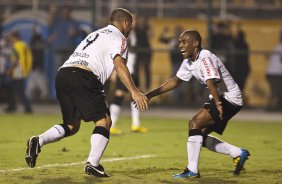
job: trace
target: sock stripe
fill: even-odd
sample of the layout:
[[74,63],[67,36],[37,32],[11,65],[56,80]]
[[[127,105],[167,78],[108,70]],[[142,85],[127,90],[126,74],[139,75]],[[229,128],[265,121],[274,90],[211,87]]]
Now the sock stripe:
[[60,124],[58,125],[62,126],[65,132],[64,138],[65,137],[66,137],[70,135],[70,128],[65,124]]
[[189,136],[202,135],[201,129],[190,129],[189,132]]
[[93,134],[98,134],[102,135],[106,138],[109,139],[109,135],[110,135],[108,130],[104,127],[100,126],[96,126],[93,131]]

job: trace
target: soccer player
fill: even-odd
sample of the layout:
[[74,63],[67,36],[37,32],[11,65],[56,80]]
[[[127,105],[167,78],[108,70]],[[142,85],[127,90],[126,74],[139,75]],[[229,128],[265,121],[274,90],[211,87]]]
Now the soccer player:
[[182,173],[176,174],[175,173],[174,178],[191,178],[200,177],[200,173],[198,167],[200,152],[202,146],[212,151],[228,155],[232,158],[235,165],[234,175],[238,175],[243,168],[245,162],[248,158],[250,154],[246,149],[240,148],[225,142],[208,134],[214,131],[219,134],[223,133],[229,119],[239,112],[243,104],[241,91],[220,60],[220,59],[208,50],[202,49],[201,44],[202,39],[199,33],[195,30],[187,30],[182,33],[179,39],[179,45],[184,59],[176,75],[157,88],[146,94],[146,95],[149,100],[153,97],[172,90],[180,85],[184,81],[189,81],[193,76],[202,84],[207,87],[210,93],[210,100],[202,106],[194,117],[189,122],[189,134],[187,143],[188,161],[188,165]]
[[[127,89],[117,77],[116,82],[116,88],[115,90],[113,99],[109,109],[110,109],[112,124],[110,131],[110,134],[114,135],[118,135],[122,134],[122,131],[118,128],[116,126],[117,121],[119,117],[121,109],[121,105],[124,99],[124,97],[128,91]],[[136,78],[138,77],[134,72],[136,61],[136,47],[137,39],[135,30],[137,21],[137,16],[136,14],[132,14],[133,18],[133,29],[132,29],[128,38],[128,51],[127,66],[134,82],[138,87],[139,80]],[[133,132],[140,133],[144,133],[148,131],[145,127],[141,126],[139,109],[135,108],[134,102],[130,102],[131,113],[132,121],[131,131]]]
[[78,132],[82,119],[86,122],[93,121],[96,125],[90,140],[91,144],[91,148],[85,168],[85,174],[92,175],[99,177],[109,177],[110,175],[105,172],[103,167],[99,163],[103,153],[105,150],[109,140],[109,132],[111,125],[110,113],[106,103],[103,87],[104,83],[109,77],[114,69],[121,80],[131,94],[133,99],[136,103],[138,108],[143,111],[147,109],[147,101],[146,96],[137,89],[126,66],[126,59],[128,50],[126,38],[129,34],[132,28],[132,14],[127,10],[118,8],[111,13],[109,25],[103,28],[89,34],[77,47],[74,52],[64,64],[59,69],[56,79],[56,93],[60,104],[63,120],[63,124],[56,125],[40,135],[31,137],[27,142],[26,161],[29,167],[35,167],[37,156],[43,146],[49,143],[56,142],[65,137],[73,135]]

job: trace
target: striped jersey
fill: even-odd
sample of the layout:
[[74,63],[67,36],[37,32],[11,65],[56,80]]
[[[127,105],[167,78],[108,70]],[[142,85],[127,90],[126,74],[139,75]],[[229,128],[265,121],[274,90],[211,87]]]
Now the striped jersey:
[[[243,105],[242,96],[241,92],[238,86],[235,82],[230,74],[218,57],[209,51],[202,49],[194,62],[189,59],[184,59],[176,75],[179,78],[184,81],[189,81],[193,76],[202,84],[207,87],[206,81],[209,79],[214,79],[218,84],[219,95],[223,95],[225,99],[234,104]],[[210,94],[210,98],[212,98],[211,96]]]
[[82,65],[89,68],[94,74],[98,77],[102,84],[104,84],[111,74],[114,68],[113,60],[117,54],[126,60],[128,51],[126,38],[119,30],[119,29],[112,25],[109,25],[105,27],[91,33],[79,44],[73,53],[65,63],[60,68],[66,67],[70,67],[76,65]]

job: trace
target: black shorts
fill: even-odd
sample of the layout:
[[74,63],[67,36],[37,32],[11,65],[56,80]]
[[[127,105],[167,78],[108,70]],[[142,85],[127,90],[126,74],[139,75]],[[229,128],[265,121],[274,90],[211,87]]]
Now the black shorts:
[[233,116],[239,112],[242,107],[242,106],[237,105],[230,102],[225,99],[226,98],[220,97],[221,103],[222,101],[223,111],[223,119],[220,119],[219,115],[219,111],[217,110],[216,105],[213,99],[209,100],[209,102],[205,103],[206,104],[202,107],[208,110],[214,121],[214,125],[211,127],[213,131],[214,131],[221,135],[224,131],[226,127],[228,122]]
[[[128,90],[124,85],[119,78],[120,77],[117,77],[116,82],[116,89],[123,90],[121,91],[128,92]],[[131,74],[132,79],[134,83],[138,88],[139,84],[136,74],[135,76],[135,74]]]
[[98,79],[93,73],[76,67],[69,67],[65,68],[61,68],[58,72],[56,79],[56,94],[58,99],[60,103],[63,119],[64,124],[72,123],[76,121],[80,118],[87,122],[91,121],[95,122],[105,117],[110,114],[107,104],[102,83]]

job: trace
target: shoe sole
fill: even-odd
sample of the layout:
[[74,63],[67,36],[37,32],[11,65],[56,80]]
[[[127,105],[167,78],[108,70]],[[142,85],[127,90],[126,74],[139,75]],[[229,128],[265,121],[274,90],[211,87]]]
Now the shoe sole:
[[39,142],[38,144],[37,140],[33,140],[38,138],[37,137],[33,137],[31,138],[27,141],[27,142],[26,159],[25,157],[26,161],[26,162],[29,167],[34,168],[36,164],[36,160],[39,152]]
[[196,178],[200,178],[200,176],[198,175],[196,176],[192,176],[184,177],[178,176],[174,176],[172,177],[176,179],[181,178],[192,178],[190,179]]

